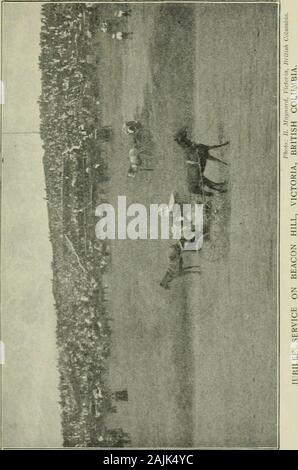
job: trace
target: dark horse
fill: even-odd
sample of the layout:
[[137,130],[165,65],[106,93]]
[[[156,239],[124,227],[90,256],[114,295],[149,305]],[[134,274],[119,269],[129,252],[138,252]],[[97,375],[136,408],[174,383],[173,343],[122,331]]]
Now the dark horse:
[[168,257],[168,267],[166,272],[161,282],[160,281],[160,286],[166,289],[170,289],[170,284],[172,280],[178,277],[188,274],[192,274],[196,273],[200,274],[200,267],[196,265],[197,266],[192,266],[184,267],[183,262],[183,255],[184,247],[186,240],[182,239],[171,245],[169,250]]
[[180,146],[186,150],[186,154],[185,156],[187,163],[187,179],[189,191],[195,194],[213,196],[212,192],[204,190],[205,186],[211,189],[222,193],[227,191],[226,186],[226,182],[216,182],[212,181],[205,176],[204,175],[207,160],[216,161],[222,164],[227,165],[225,162],[209,154],[209,150],[222,147],[228,144],[230,142],[226,142],[222,144],[210,146],[202,144],[198,144],[189,139],[187,135],[187,128],[182,128],[175,136],[175,140]]

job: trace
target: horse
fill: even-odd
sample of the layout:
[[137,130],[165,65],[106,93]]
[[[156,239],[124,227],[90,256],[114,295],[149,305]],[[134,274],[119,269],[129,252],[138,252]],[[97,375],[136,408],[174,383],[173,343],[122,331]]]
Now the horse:
[[222,147],[228,145],[228,141],[221,144],[210,146],[194,142],[188,138],[187,130],[184,126],[174,137],[174,140],[184,149],[186,150],[187,174],[187,179],[189,191],[192,193],[202,195],[211,196],[215,193],[204,190],[204,186],[206,186],[210,189],[223,193],[227,191],[225,181],[221,182],[215,182],[207,178],[204,174],[207,160],[219,162],[224,165],[228,164],[213,156],[209,152],[210,150]]
[[143,171],[152,171],[153,169],[151,168],[143,167],[143,162],[141,156],[144,152],[143,152],[135,147],[134,147],[130,149],[129,153],[129,157],[130,165],[127,175],[130,177],[134,178],[138,172],[138,171],[142,170]]
[[169,250],[168,257],[168,267],[166,272],[161,282],[160,281],[160,286],[166,289],[170,289],[169,285],[173,279],[187,274],[196,273],[200,274],[201,272],[199,266],[193,266],[183,267],[183,250],[184,252],[183,244],[184,240],[179,240],[171,245]]

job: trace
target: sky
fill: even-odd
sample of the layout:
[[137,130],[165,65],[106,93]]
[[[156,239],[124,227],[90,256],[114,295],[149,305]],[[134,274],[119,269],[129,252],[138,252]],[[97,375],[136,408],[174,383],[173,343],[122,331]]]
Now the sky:
[[56,321],[51,283],[52,274],[50,265],[52,257],[49,235],[44,176],[42,162],[42,148],[39,134],[6,134],[10,132],[39,132],[39,115],[37,101],[40,94],[40,76],[38,66],[40,19],[40,5],[35,3],[4,3],[3,38],[3,58],[2,63],[5,92],[5,103],[3,107],[3,133],[2,248],[2,334],[5,346],[5,363],[3,371],[3,435],[4,447],[60,447],[62,443],[59,409],[57,354],[55,340]]

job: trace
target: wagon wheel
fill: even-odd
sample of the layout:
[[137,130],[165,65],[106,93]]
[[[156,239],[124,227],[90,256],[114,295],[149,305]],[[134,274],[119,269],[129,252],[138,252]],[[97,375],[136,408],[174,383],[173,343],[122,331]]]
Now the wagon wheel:
[[134,141],[136,145],[147,146],[152,145],[153,139],[152,132],[147,128],[140,128],[142,129],[138,129],[134,134]]
[[204,240],[202,250],[201,248],[200,254],[202,258],[210,262],[214,262],[223,258],[227,256],[229,245],[228,241],[224,235],[223,236],[216,238],[212,238],[209,240]]
[[216,201],[215,201],[211,199],[204,205],[206,206],[205,211],[207,219],[211,221],[212,220],[216,219],[227,210],[225,201],[221,199]]
[[143,170],[153,171],[152,164],[152,155],[147,152],[142,152],[142,154],[140,155],[142,163],[140,167],[141,172]]

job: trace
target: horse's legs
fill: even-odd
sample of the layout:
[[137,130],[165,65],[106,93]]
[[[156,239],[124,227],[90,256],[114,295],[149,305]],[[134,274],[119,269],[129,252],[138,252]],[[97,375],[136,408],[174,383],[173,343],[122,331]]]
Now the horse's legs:
[[208,155],[208,160],[215,161],[225,165],[227,165],[227,163],[209,154]]
[[[189,190],[191,193],[200,195],[204,197],[205,196],[211,197],[215,194],[212,192],[204,189],[205,180],[204,182],[205,177],[203,175],[202,179],[203,178],[202,184],[194,185],[189,185]],[[213,189],[212,187],[211,189]]]
[[183,259],[182,256],[180,256],[178,262],[178,274],[177,274],[178,276],[182,274],[184,269],[183,263]]
[[199,193],[202,194],[205,196],[213,196],[214,194],[214,193],[209,191],[203,190]]
[[207,177],[203,176],[203,183],[211,189],[221,192],[227,192],[226,186],[226,182],[214,182],[208,179]]
[[225,187],[226,185],[226,181],[219,182],[215,182],[209,179],[205,176],[203,176],[203,180],[204,184],[205,184],[211,189],[216,190],[218,188]]
[[194,271],[190,270],[186,268],[184,268],[184,269],[180,274],[179,272],[179,276],[184,276],[190,274],[201,274],[201,271],[200,270]]
[[189,270],[196,269],[200,270],[200,266],[198,265],[190,265],[192,266],[188,266],[183,268],[183,272]]
[[227,141],[225,142],[224,143],[211,146],[208,146],[208,148],[209,150],[219,148],[227,145],[231,142]]
[[211,148],[208,145],[200,143],[195,143],[194,141],[194,145],[197,151],[203,155],[208,152],[208,150]]

